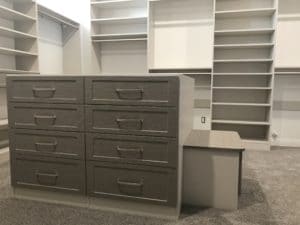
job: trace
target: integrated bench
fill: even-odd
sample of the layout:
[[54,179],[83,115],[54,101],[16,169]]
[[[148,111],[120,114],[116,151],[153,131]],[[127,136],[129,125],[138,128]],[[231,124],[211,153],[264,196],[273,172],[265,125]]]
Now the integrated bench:
[[244,148],[238,132],[222,131],[214,131],[192,130],[187,139],[184,145],[183,164],[183,203],[189,205],[193,205],[233,210],[238,208],[238,197],[241,192],[242,162]]

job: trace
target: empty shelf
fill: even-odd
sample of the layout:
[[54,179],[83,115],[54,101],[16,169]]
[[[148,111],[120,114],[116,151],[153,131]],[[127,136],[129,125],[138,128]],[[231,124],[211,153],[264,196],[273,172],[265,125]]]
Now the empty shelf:
[[219,36],[236,35],[245,35],[262,34],[270,34],[274,33],[275,29],[271,28],[267,28],[263,29],[242,29],[224,30],[216,30],[215,32],[215,36]]
[[12,55],[21,56],[36,56],[39,54],[35,53],[28,52],[12,49],[0,47],[0,54]]
[[0,27],[0,37],[1,35],[3,36],[15,38],[38,38],[35,36],[30,34],[24,33],[19,31],[4,27]]
[[222,87],[218,86],[220,87],[213,87],[213,89],[217,89],[232,90],[272,90],[272,88],[270,87]]
[[274,74],[272,73],[214,73],[214,76],[271,76]]
[[23,21],[21,22],[28,21],[36,21],[36,19],[32,17],[17,11],[0,5],[0,17],[6,19],[17,21]]
[[123,34],[102,34],[92,35],[92,37],[93,41],[98,42],[96,41],[111,40],[131,39],[131,40],[135,39],[140,40],[138,39],[143,39],[147,38],[147,34],[145,33],[127,33]]
[[258,9],[242,10],[236,10],[220,11],[216,11],[215,16],[216,14],[216,18],[230,18],[239,17],[262,16],[269,16],[273,15],[276,11],[276,9],[274,8],[267,8],[263,9],[262,8]]
[[201,85],[195,85],[195,89],[211,89],[211,86]]
[[93,1],[91,2],[91,6],[94,6],[100,8],[107,8],[124,7],[133,7],[138,6],[147,5],[147,1],[145,0],[105,0],[103,1]]
[[263,62],[271,62],[274,60],[272,59],[220,59],[218,60],[214,60],[214,63],[237,63],[242,62],[240,63],[245,63],[250,62],[248,63]]
[[256,121],[246,121],[230,120],[212,120],[212,123],[227,124],[232,124],[249,125],[254,125],[269,126],[270,124],[270,122]]
[[265,103],[266,104],[262,103],[237,103],[221,102],[214,102],[211,104],[218,106],[241,106],[250,107],[248,106],[253,107],[251,106],[256,107],[271,107],[271,104]]
[[256,43],[252,44],[231,44],[217,45],[213,46],[218,49],[236,49],[243,48],[241,49],[250,48],[267,48],[274,47],[274,44],[270,43]]
[[94,19],[90,20],[94,23],[101,24],[105,24],[128,23],[146,23],[147,21],[147,17],[145,16],[141,16],[143,17],[130,17],[112,18]]

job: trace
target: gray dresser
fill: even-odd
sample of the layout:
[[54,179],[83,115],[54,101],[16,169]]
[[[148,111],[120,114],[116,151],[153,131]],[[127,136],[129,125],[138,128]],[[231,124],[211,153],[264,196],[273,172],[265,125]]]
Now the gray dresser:
[[41,75],[21,76],[13,75],[7,77],[8,89],[8,112],[10,132],[11,169],[12,185],[16,188],[23,188],[86,195],[92,198],[108,199],[133,202],[137,204],[151,204],[180,209],[181,197],[182,150],[184,140],[192,128],[193,88],[193,80],[187,77],[178,75],[112,76],[49,76]]

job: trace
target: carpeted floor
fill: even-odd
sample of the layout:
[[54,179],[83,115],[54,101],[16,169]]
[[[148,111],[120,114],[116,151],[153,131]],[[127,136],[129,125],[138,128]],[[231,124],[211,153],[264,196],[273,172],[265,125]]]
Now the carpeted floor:
[[220,210],[193,208],[185,207],[179,221],[167,221],[150,218],[131,216],[123,214],[113,213],[81,208],[42,203],[24,200],[17,200],[12,198],[11,190],[9,184],[9,165],[7,161],[0,160],[0,225],[300,225],[300,151],[292,150],[277,150],[270,152],[257,152],[253,151],[245,153],[242,195],[239,202],[239,210],[232,212],[228,212]]

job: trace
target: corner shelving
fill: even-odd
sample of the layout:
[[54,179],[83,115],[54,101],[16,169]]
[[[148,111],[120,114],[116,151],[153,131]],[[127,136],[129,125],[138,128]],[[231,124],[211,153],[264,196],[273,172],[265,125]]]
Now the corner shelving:
[[240,0],[238,5],[235,1],[220,0],[216,0],[215,25],[214,62],[212,82],[212,129],[217,130],[228,130],[237,131],[244,140],[250,140],[259,142],[264,141],[265,146],[270,147],[269,139],[270,135],[272,104],[273,83],[274,77],[274,61],[275,23],[277,12],[277,0],[270,0],[266,1],[256,0]]
[[24,0],[20,1],[12,0],[0,1],[0,36],[1,40],[0,45],[0,73],[8,74],[9,73],[37,73],[39,69],[38,56],[37,31],[37,8],[36,3],[30,0]]

